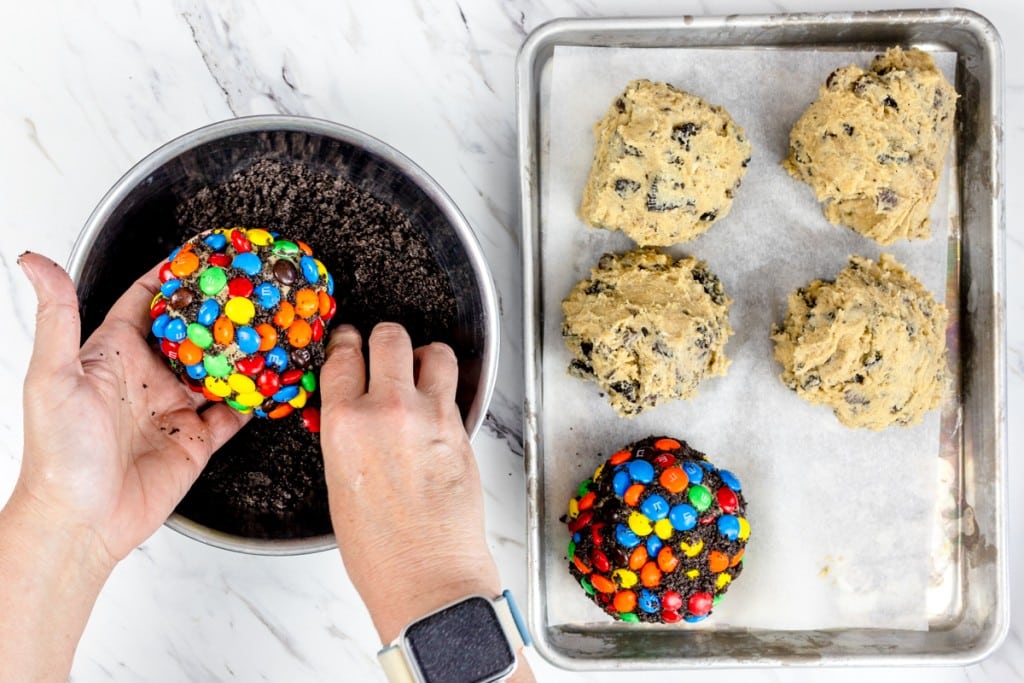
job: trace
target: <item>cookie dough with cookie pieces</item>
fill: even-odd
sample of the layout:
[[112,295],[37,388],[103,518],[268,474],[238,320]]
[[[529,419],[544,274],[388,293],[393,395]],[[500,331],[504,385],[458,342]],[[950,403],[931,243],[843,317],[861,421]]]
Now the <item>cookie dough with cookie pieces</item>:
[[678,260],[654,248],[639,248],[621,255],[605,254],[587,279],[580,281],[562,303],[564,318],[562,335],[573,356],[569,369],[570,374],[597,383],[618,415],[630,418],[669,400],[694,398],[700,383],[709,377],[725,375],[729,362],[723,349],[732,331],[727,314],[732,300],[725,294],[719,280],[703,262],[689,256]]
[[773,326],[776,359],[783,365],[782,381],[806,401],[831,407],[841,423],[849,427],[881,430],[894,425],[905,426],[919,423],[925,413],[940,405],[948,386],[945,335],[949,312],[892,256],[883,253],[878,262],[853,255],[834,282],[817,280],[789,295],[787,315],[782,325]]
[[918,239],[930,237],[929,216],[953,132],[957,94],[927,53],[915,49],[904,51],[896,46],[874,60],[868,72],[854,65],[835,70],[820,89],[818,98],[803,114],[791,131],[789,156],[782,164],[792,176],[811,185],[829,222],[849,227],[885,246],[901,239]]
[[594,126],[595,153],[579,211],[580,218],[591,226],[624,232],[641,246],[662,246],[693,240],[728,214],[751,155],[751,145],[725,109],[665,83],[635,80],[614,101],[605,116]]

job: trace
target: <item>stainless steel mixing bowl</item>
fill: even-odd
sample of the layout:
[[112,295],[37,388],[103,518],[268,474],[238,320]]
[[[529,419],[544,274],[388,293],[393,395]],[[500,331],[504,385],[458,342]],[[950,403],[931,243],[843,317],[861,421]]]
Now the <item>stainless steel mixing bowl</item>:
[[[472,438],[485,417],[495,381],[499,336],[496,292],[485,258],[468,222],[445,191],[416,164],[386,143],[349,127],[317,119],[286,116],[259,116],[228,120],[197,129],[165,144],[140,161],[110,189],[87,221],[72,250],[68,269],[76,284],[83,315],[83,330],[87,335],[102,319],[111,301],[96,300],[92,295],[101,281],[109,288],[111,254],[146,250],[161,254],[153,245],[162,228],[174,225],[173,207],[202,188],[223,182],[236,172],[263,158],[302,163],[334,173],[379,199],[400,208],[426,238],[433,255],[449,277],[456,300],[457,320],[453,334],[461,348],[459,401],[467,431]],[[334,536],[328,533],[304,537],[256,538],[224,532],[175,512],[166,525],[190,537],[218,547],[255,554],[282,555],[312,552],[335,547]],[[125,273],[124,287],[142,273]]]

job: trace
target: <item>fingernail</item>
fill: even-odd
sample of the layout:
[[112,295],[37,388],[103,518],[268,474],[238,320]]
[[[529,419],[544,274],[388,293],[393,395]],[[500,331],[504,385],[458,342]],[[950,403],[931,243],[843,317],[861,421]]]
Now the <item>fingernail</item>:
[[26,251],[19,254],[16,262],[30,282],[35,283],[35,274],[29,263],[24,260],[24,257],[32,253],[31,251]]
[[353,325],[347,324],[341,324],[331,333],[327,348],[328,355],[333,348],[340,346],[361,346],[361,337],[358,331]]
[[445,352],[449,355],[452,359],[457,360],[457,356],[453,348],[449,345],[443,342],[434,341],[432,345]]

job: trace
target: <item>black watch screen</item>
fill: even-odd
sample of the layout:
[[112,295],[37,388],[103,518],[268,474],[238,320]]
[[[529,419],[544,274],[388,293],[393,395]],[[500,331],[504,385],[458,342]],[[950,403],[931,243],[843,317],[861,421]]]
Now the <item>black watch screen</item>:
[[442,610],[408,626],[405,632],[405,644],[410,651],[425,683],[478,683],[497,680],[513,670],[516,659],[494,608],[490,601],[482,597],[472,597]]

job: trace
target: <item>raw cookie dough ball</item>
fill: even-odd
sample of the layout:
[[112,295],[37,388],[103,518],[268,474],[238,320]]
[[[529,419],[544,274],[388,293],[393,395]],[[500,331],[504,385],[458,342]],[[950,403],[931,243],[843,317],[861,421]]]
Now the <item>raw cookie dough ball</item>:
[[223,401],[242,413],[252,412],[259,417],[280,418],[300,409],[307,428],[319,431],[319,413],[314,406],[305,406],[317,386],[318,371],[324,360],[325,326],[336,312],[333,278],[307,245],[261,229],[215,229],[197,235],[173,252],[159,270],[160,291],[150,304],[151,329],[161,352],[184,381],[211,401]]
[[596,140],[594,158],[579,212],[580,217],[592,226],[623,231],[640,245],[665,245],[692,240],[728,213],[750,158],[751,145],[726,110],[664,83],[637,80],[629,83],[624,91],[612,104],[605,117],[593,126]]
[[957,94],[927,54],[918,50],[903,51],[897,47],[876,58],[867,72],[853,65],[835,70],[819,90],[819,98],[804,113],[790,132],[790,156],[782,163],[791,175],[811,185],[829,222],[844,225],[886,246],[900,239],[929,238],[929,211],[934,201],[945,158],[952,137]]
[[806,400],[831,407],[843,425],[879,430],[893,425],[908,426],[920,421],[924,413],[938,406],[947,388],[947,366],[945,338],[948,310],[891,256],[883,253],[878,263],[853,255],[834,283],[817,280],[789,296],[787,316],[782,326],[773,326],[776,359],[783,364],[782,381]]
[[705,377],[725,375],[729,362],[723,350],[732,331],[727,315],[732,300],[724,293],[720,281],[703,262],[691,257],[676,260],[654,248],[639,248],[621,255],[605,254],[587,279],[580,281],[563,302],[563,337],[574,358],[569,367],[570,374],[595,381],[608,397],[613,408],[622,417],[632,417],[663,402],[678,398],[692,398]]
[[617,452],[596,470],[593,477],[582,482],[569,504],[567,523],[571,538],[568,548],[569,571],[594,603],[621,621],[658,623],[697,622],[705,619],[743,569],[743,556],[750,532],[740,482],[730,471],[717,469],[700,453],[677,439],[650,436]]

